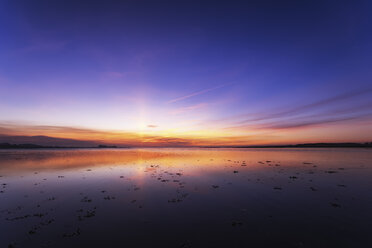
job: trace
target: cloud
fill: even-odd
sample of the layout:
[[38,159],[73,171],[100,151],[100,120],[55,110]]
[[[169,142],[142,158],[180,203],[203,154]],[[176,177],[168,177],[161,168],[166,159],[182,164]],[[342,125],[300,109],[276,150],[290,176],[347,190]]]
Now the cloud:
[[270,130],[289,129],[308,128],[306,127],[321,126],[327,124],[343,122],[350,121],[367,121],[372,119],[372,114],[371,103],[366,104],[355,106],[351,106],[347,108],[343,108],[335,109],[314,114],[310,114],[297,116],[293,116],[289,118],[279,119],[266,119],[266,122],[256,123],[255,122],[229,127],[225,129],[236,130]]
[[155,125],[149,124],[151,125],[147,125],[148,128],[157,128],[159,126]]
[[176,109],[170,112],[170,114],[176,115],[177,114],[183,113],[194,110],[202,108],[208,105],[205,103],[201,103],[199,104],[198,104],[190,106],[179,108]]
[[315,102],[298,106],[292,108],[274,112],[270,113],[262,114],[252,114],[257,117],[248,118],[244,120],[239,122],[241,124],[254,122],[259,121],[263,121],[272,119],[289,117],[309,112],[313,110],[317,110],[321,107],[328,107],[332,105],[330,104],[336,103],[339,105],[348,101],[347,100],[355,98],[365,94],[368,94],[372,92],[372,89],[363,89],[365,90],[360,90],[346,93],[338,95],[325,99]]
[[180,101],[196,96],[210,92],[214,90],[222,88],[232,84],[233,83],[227,83],[229,84],[225,84],[210,88],[199,91],[186,95],[171,100],[165,103],[167,103],[168,104]]
[[[105,144],[123,146],[155,147],[162,146],[192,146],[198,143],[198,138],[167,137],[159,135],[140,134],[135,132],[115,131],[111,131],[59,126],[25,125],[21,125],[6,123],[0,123],[0,143],[16,143],[14,144],[31,143],[45,145],[62,145],[67,144],[73,146],[88,146],[84,144]],[[149,125],[153,127],[157,125]]]
[[17,144],[30,143],[42,145],[69,146],[96,146],[100,144],[137,147],[181,147],[204,146],[239,145],[253,144],[251,142],[263,142],[263,140],[268,138],[261,135],[253,135],[235,136],[219,134],[211,136],[186,134],[184,135],[163,135],[141,134],[133,132],[96,130],[81,128],[58,126],[26,125],[24,124],[20,125],[0,122],[0,142]]
[[340,116],[324,118],[316,119],[306,119],[299,121],[291,122],[287,122],[279,123],[281,122],[266,124],[268,125],[263,125],[263,128],[274,129],[287,129],[300,128],[314,126],[318,126],[331,123],[342,122],[354,120],[364,120],[368,119],[372,117],[372,114],[363,115],[365,114],[361,115],[349,116]]
[[54,41],[52,40],[38,39],[28,46],[25,47],[14,51],[16,55],[17,54],[20,54],[37,52],[50,51],[59,51],[65,48],[69,43],[69,41],[62,41],[58,40]]
[[108,73],[107,71],[107,76],[111,78],[120,78],[124,76],[124,73],[119,72],[115,71],[109,71]]

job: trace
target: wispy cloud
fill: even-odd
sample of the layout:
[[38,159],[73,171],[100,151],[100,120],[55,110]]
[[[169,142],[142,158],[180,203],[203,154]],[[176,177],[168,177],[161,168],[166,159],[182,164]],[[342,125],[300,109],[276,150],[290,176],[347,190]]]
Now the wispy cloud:
[[111,78],[122,78],[125,74],[120,72],[114,71],[110,71],[106,73],[107,76]]
[[[346,99],[356,97],[362,94],[361,92],[352,92],[354,93],[345,94],[334,97],[313,103],[301,106],[297,108],[288,110],[282,110],[279,116],[277,112],[263,114],[262,116],[235,123],[238,124],[225,128],[229,130],[268,130],[291,129],[307,128],[316,126],[318,127],[334,123],[341,123],[353,121],[368,121],[372,120],[372,111],[371,107],[372,103],[370,100],[360,104],[355,104],[355,102],[349,103],[351,102]],[[332,103],[338,103],[334,106],[328,106],[331,108],[324,108],[324,105],[330,104]]]
[[228,83],[226,84],[220,85],[210,88],[202,90],[186,95],[173,99],[165,103],[167,103],[167,104],[176,102],[180,101],[196,96],[201,95],[215,90],[234,84],[232,83]]
[[371,118],[372,114],[362,115],[358,114],[360,115],[350,116],[338,116],[325,118],[317,119],[313,120],[309,119],[304,120],[295,122],[277,123],[273,123],[270,125],[266,125],[266,128],[273,129],[287,129],[300,128],[314,126],[319,126],[327,124],[341,122],[357,120],[366,120]]
[[371,120],[372,116],[372,112],[369,113],[362,113],[351,115],[342,115],[344,116],[336,115],[328,115],[330,116],[322,115],[314,115],[308,116],[301,118],[293,118],[289,120],[281,121],[283,120],[273,121],[269,122],[260,124],[247,124],[239,126],[234,126],[225,129],[236,130],[284,130],[305,128],[312,127],[319,127],[330,124],[335,123],[344,123],[350,121],[362,121]]
[[284,118],[294,116],[312,111],[317,110],[322,107],[332,106],[330,105],[336,103],[339,105],[342,103],[346,103],[348,100],[353,99],[362,95],[369,94],[372,92],[372,89],[363,89],[365,90],[360,90],[341,94],[315,102],[298,106],[291,108],[278,111],[271,111],[270,113],[262,114],[263,113],[257,114],[253,114],[254,117],[246,118],[245,120],[238,122],[241,124],[254,122],[258,121],[262,121],[279,118]]
[[170,114],[174,115],[183,113],[191,111],[202,108],[208,105],[205,103],[201,103],[199,104],[193,105],[180,108],[178,108],[170,112]]
[[255,144],[251,142],[262,142],[269,137],[262,135],[254,135],[234,136],[215,133],[215,136],[209,136],[202,132],[205,135],[195,135],[191,134],[179,135],[174,135],[168,134],[164,135],[158,134],[139,134],[134,132],[114,131],[97,130],[64,126],[20,125],[0,122],[0,143],[5,142],[18,144],[29,143],[45,145],[74,146],[95,146],[99,144],[103,144],[123,146],[154,147],[183,146],[236,145]]
[[25,53],[49,51],[58,51],[64,49],[69,43],[69,41],[59,41],[61,40],[56,41],[43,39],[37,39],[37,40],[33,42],[29,45],[23,48],[14,51],[15,54],[19,54],[21,55]]

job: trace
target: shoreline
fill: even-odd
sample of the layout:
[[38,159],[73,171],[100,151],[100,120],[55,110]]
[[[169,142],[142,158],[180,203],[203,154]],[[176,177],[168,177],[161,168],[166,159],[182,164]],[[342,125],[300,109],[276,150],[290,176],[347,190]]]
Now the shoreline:
[[87,147],[62,146],[46,146],[34,144],[14,144],[4,143],[0,144],[0,150],[17,149],[15,150],[22,149],[128,149],[151,148],[159,148],[157,149],[166,148],[197,148],[201,149],[206,148],[206,149],[215,148],[235,148],[239,149],[244,148],[372,148],[372,141],[367,143],[311,143],[291,145],[263,145],[241,146],[164,146],[160,147],[154,146],[148,146],[144,147],[138,146],[109,146],[103,145]]

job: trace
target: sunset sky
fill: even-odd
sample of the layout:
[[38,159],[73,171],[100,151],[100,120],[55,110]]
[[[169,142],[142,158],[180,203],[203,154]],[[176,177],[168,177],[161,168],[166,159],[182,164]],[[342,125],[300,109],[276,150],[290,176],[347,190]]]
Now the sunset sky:
[[219,5],[218,1],[167,1],[51,1],[4,0],[0,2],[0,142],[22,142],[36,143],[40,137],[28,138],[24,136],[46,136],[108,144],[148,146],[237,145],[287,144],[317,142],[372,142],[372,1],[255,1],[234,1]]

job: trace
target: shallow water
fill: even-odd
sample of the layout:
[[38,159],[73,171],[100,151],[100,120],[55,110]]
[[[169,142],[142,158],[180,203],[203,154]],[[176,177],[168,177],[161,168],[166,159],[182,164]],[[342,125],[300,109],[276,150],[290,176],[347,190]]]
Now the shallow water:
[[371,229],[372,225],[372,151],[368,149],[304,149],[278,149],[98,149],[44,150],[0,150],[0,247],[198,247],[368,247],[372,245]]

